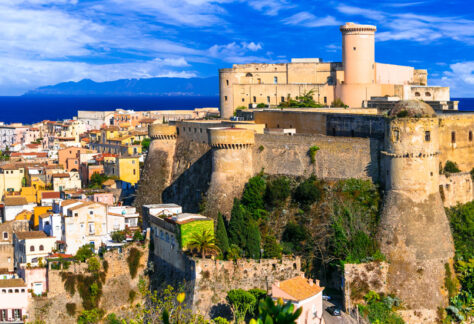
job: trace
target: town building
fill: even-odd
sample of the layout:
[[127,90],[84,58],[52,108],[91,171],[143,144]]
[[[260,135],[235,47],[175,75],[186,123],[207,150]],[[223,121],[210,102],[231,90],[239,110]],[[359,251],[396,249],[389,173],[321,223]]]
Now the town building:
[[9,221],[14,219],[18,214],[24,210],[28,211],[33,212],[36,203],[28,203],[25,197],[13,196],[5,196],[3,205],[1,205],[0,210],[3,222]]
[[135,230],[139,229],[138,225],[139,215],[137,212],[135,207],[125,206],[109,206],[107,209],[107,232],[109,235],[114,232],[123,230],[127,228],[131,230]]
[[301,308],[302,312],[296,322],[298,324],[320,324],[325,323],[323,317],[323,304],[322,293],[324,288],[319,286],[319,281],[314,282],[312,279],[307,279],[303,276],[300,276],[282,281],[278,281],[273,284],[271,288],[271,295],[274,300],[282,299],[285,302],[291,302],[294,306],[294,310]]
[[106,175],[116,177],[120,180],[125,183],[123,189],[127,189],[136,185],[140,178],[140,174],[139,157],[120,157],[116,159],[116,162],[104,164],[104,170]]
[[14,242],[15,264],[17,269],[23,266],[30,264],[31,266],[35,266],[42,262],[46,262],[45,258],[56,248],[56,238],[47,236],[43,231],[31,231],[29,232],[18,232],[14,233]]
[[72,172],[56,173],[52,175],[53,183],[53,190],[56,191],[63,191],[75,189],[81,189],[82,185],[80,177],[79,172],[78,172],[70,171]]
[[28,292],[24,280],[19,278],[12,279],[0,279],[0,323],[23,323],[23,316],[27,316],[28,298]]
[[24,232],[30,229],[28,220],[12,220],[0,224],[0,269],[5,269],[10,272],[14,271],[15,264],[14,263],[14,250],[13,237],[14,233],[19,232]]

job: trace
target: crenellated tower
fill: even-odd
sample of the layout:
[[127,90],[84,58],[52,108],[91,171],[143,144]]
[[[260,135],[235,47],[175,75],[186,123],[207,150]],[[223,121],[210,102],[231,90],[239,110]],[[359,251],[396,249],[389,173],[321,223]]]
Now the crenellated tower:
[[246,183],[250,177],[254,174],[252,166],[252,148],[255,143],[255,134],[253,130],[238,128],[211,128],[209,131],[209,142],[212,148],[212,173],[208,196],[213,198],[212,206],[229,217],[232,206],[234,197],[240,197]]
[[378,235],[380,247],[390,263],[388,278],[389,291],[397,295],[406,304],[408,309],[428,312],[435,318],[437,308],[446,305],[448,300],[444,285],[446,263],[449,267],[454,254],[454,248],[448,220],[444,209],[439,190],[439,121],[433,109],[424,102],[412,100],[399,102],[390,112],[385,131],[385,150],[381,152],[386,191]]

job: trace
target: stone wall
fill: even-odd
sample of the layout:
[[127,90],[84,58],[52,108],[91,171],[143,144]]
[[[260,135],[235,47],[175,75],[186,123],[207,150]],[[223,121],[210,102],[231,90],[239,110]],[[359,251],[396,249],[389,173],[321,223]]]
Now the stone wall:
[[[99,308],[103,309],[105,313],[127,314],[130,303],[129,298],[129,291],[134,290],[137,296],[135,302],[139,301],[140,295],[138,288],[139,277],[143,272],[146,267],[148,256],[148,249],[139,245],[134,244],[126,247],[121,254],[117,250],[104,253],[104,258],[108,263],[108,269],[102,291],[102,296],[100,300]],[[41,320],[47,323],[76,323],[77,316],[82,310],[82,302],[77,289],[72,297],[64,288],[64,283],[60,273],[64,271],[76,274],[87,274],[87,263],[74,263],[66,270],[54,270],[48,269],[48,293],[47,297],[35,298],[31,298],[29,302],[29,322],[33,322],[36,320]],[[142,252],[136,278],[131,278],[128,264],[126,260],[132,246],[138,249]],[[72,303],[76,304],[76,315],[72,317],[67,314],[66,309],[66,303]]]
[[472,178],[470,172],[466,172],[462,173],[456,173],[444,175],[440,175],[439,180],[440,193],[443,201],[444,207],[452,207],[458,204],[464,204],[472,201],[474,197],[473,184]]
[[225,308],[227,292],[232,289],[247,289],[257,288],[269,291],[271,290],[271,285],[276,281],[284,280],[302,275],[300,258],[285,258],[281,260],[269,259],[263,259],[259,261],[253,260],[239,260],[236,262],[205,259],[205,260],[200,259],[195,261],[195,288],[193,300],[193,305],[195,309],[205,315],[209,315],[213,317],[218,314],[221,309]]

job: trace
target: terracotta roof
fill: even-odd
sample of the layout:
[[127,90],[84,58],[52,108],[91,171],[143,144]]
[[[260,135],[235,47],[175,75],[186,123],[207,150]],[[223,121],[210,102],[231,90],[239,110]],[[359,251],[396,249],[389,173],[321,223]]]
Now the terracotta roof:
[[152,123],[156,120],[158,119],[150,118],[144,118],[140,120],[139,119],[139,123]]
[[56,173],[51,176],[54,178],[68,178],[71,176],[67,173]]
[[16,279],[6,279],[0,280],[0,287],[4,288],[15,287],[26,287],[26,285],[23,279],[19,278],[14,278]]
[[49,199],[56,198],[60,198],[60,192],[42,192],[41,195],[42,199]]
[[116,183],[115,180],[111,179],[109,179],[104,182],[103,183],[104,186],[110,186],[115,184]]
[[25,197],[8,197],[8,196],[4,198],[4,202],[6,206],[16,206],[27,205],[28,203]]
[[73,258],[74,256],[70,254],[58,253],[54,253],[52,254],[51,254],[47,257],[48,259],[51,258]]
[[94,202],[84,202],[81,204],[70,208],[68,209],[72,211],[83,208],[84,207],[90,206],[91,205],[96,203]]
[[[314,284],[311,279],[307,279],[301,276],[286,280],[280,282],[276,284],[279,289],[294,298],[291,300],[299,301],[304,300],[313,296],[314,296],[323,290],[324,288],[318,285]],[[281,296],[272,296],[277,298]]]
[[42,231],[31,231],[27,232],[16,232],[15,234],[17,238],[21,240],[26,239],[33,239],[48,238],[48,236]]
[[43,213],[45,214],[40,214],[39,217],[42,218],[46,218],[50,216],[52,214],[50,213]]
[[70,205],[74,203],[81,202],[80,200],[70,199],[68,200],[64,200],[60,202],[60,205],[64,207]]

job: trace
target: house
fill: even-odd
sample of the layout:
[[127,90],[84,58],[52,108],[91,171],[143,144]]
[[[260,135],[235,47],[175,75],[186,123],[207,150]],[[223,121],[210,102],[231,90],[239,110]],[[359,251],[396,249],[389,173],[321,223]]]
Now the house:
[[92,201],[102,203],[111,206],[113,206],[115,202],[115,198],[113,193],[109,192],[103,192],[101,193],[94,193],[92,196]]
[[24,180],[25,174],[25,169],[16,165],[12,163],[10,164],[0,166],[0,193],[2,196],[4,191],[12,192],[13,191],[20,191]]
[[299,276],[287,280],[274,282],[271,289],[272,299],[283,299],[284,303],[289,301],[294,305],[295,309],[302,308],[302,312],[296,323],[299,324],[317,324],[324,323],[323,314],[323,306],[322,293],[324,288],[319,286],[319,281],[314,282],[312,279],[307,279],[303,276]]
[[17,278],[11,279],[0,279],[0,323],[22,323],[23,316],[27,315],[28,299],[28,294],[26,285],[23,279]]
[[192,239],[193,235],[202,233],[204,231],[208,231],[214,236],[214,220],[198,214],[183,213],[171,216],[151,216],[149,221],[151,226],[151,234],[154,244],[154,254],[160,266],[169,266],[177,271],[183,271],[186,267],[186,256],[182,253],[188,249],[188,244]]
[[14,271],[14,253],[13,234],[16,232],[23,232],[29,230],[29,221],[25,220],[15,220],[6,222],[0,224],[0,269],[6,269],[9,271]]
[[52,175],[53,181],[53,190],[56,191],[62,191],[74,189],[81,189],[82,183],[81,185],[81,180],[78,172],[65,172],[63,173],[57,173]]
[[151,204],[147,205],[143,205],[142,208],[143,219],[145,227],[149,227],[148,224],[149,221],[152,216],[158,217],[159,216],[168,216],[180,214],[182,213],[182,207],[176,204]]
[[[139,157],[121,157],[117,158],[115,163],[105,163],[104,168],[106,175],[110,176],[114,176],[118,177],[121,181],[126,183],[130,186],[135,186],[140,178],[139,161]],[[122,188],[123,189],[129,189],[127,188]]]
[[77,147],[68,147],[63,149],[58,150],[58,162],[65,170],[70,171],[79,171],[79,169],[81,162],[87,162],[85,161],[81,161],[81,153],[96,153],[91,150],[85,148]]
[[60,198],[60,192],[52,191],[43,191],[42,193],[41,191],[40,200],[41,206],[52,206],[54,200]]
[[[63,206],[63,221],[64,227],[62,239],[66,245],[66,253],[71,254],[75,254],[80,247],[86,244],[90,244],[92,248],[96,251],[102,244],[107,242],[107,216],[106,205],[99,203],[87,201],[79,201],[79,203],[73,203],[71,207],[67,206]],[[68,209],[65,211],[65,207]]]
[[27,289],[32,291],[31,292],[35,295],[41,296],[44,293],[46,293],[48,288],[47,283],[47,267],[27,268],[24,267],[17,270],[20,276],[24,281]]
[[55,248],[56,238],[47,236],[43,231],[32,231],[30,232],[18,232],[14,233],[14,241],[15,264],[17,269],[26,264],[37,265],[41,260],[45,261],[45,259]]
[[109,206],[107,209],[107,232],[109,235],[115,231],[124,230],[126,227],[132,230],[138,229],[138,223],[139,215],[136,211],[136,207],[124,206]]
[[62,217],[60,214],[46,213],[39,216],[39,230],[45,232],[48,236],[53,237],[54,237],[58,240],[62,240]]
[[33,211],[37,203],[28,203],[25,197],[13,196],[6,196],[4,199],[4,205],[1,209],[3,222],[13,220],[18,214],[24,210]]

